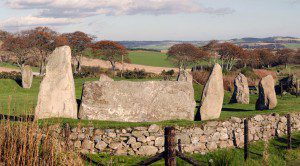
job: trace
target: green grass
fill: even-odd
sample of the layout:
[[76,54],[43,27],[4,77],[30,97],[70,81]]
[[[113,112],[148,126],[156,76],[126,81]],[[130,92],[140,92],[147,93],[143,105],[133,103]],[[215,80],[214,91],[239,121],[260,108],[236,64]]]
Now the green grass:
[[[197,161],[202,165],[209,165],[209,160],[212,160],[214,164],[211,165],[220,165],[239,166],[243,165],[247,166],[251,166],[270,165],[274,166],[289,165],[300,165],[300,132],[293,134],[292,139],[292,144],[293,150],[286,150],[286,137],[277,138],[269,141],[269,147],[267,151],[270,159],[264,160],[263,158],[263,154],[265,150],[263,141],[256,142],[250,144],[249,149],[249,159],[245,162],[243,157],[244,157],[243,149],[239,148],[223,149],[207,153],[203,155],[199,154],[193,154],[187,155]],[[104,154],[88,154],[89,158],[95,162],[100,163],[104,165],[134,165],[148,158],[147,157],[135,156],[112,156],[108,154]],[[177,165],[183,166],[184,165],[189,165],[181,159],[177,158]],[[160,166],[164,165],[164,160],[161,160],[151,165],[156,166]]]
[[284,44],[285,46],[286,47],[290,49],[299,49],[300,47],[300,43],[287,43],[289,44]]
[[174,67],[174,65],[167,59],[167,55],[164,53],[157,52],[151,51],[130,51],[129,54],[129,58],[133,64],[137,64],[150,66],[165,67]]
[[[21,69],[19,67],[13,64],[4,62],[1,62],[0,65],[0,67],[2,67],[14,69]],[[39,68],[37,67],[31,67],[33,72],[39,72]]]
[[[19,86],[14,80],[6,79],[0,79],[0,114],[19,115],[24,115],[33,114],[35,106],[37,102],[38,91],[41,80],[40,78],[34,78],[32,88],[30,89],[24,89]],[[255,110],[255,103],[258,95],[250,95],[250,105],[236,104],[228,104],[230,100],[231,94],[230,92],[225,92],[223,108],[221,113],[220,120],[224,120],[232,116],[239,117],[245,117],[252,116],[258,114],[269,114],[275,112],[279,114],[284,114],[292,112],[300,111],[300,104],[299,99],[294,96],[288,94],[283,97],[277,96],[278,100],[278,106],[274,110],[258,111]],[[66,119],[60,118],[62,119],[49,119],[40,122],[46,124],[60,123],[62,124],[66,122],[70,123],[71,126],[77,126],[79,121],[81,125],[85,126],[93,124],[95,127],[102,128],[119,128],[139,126],[147,126],[153,123],[149,122],[134,123],[122,122],[95,121],[81,120],[76,120]],[[162,126],[173,125],[187,126],[194,125],[198,125],[204,122],[181,120],[173,120],[171,121],[157,122],[155,123]],[[99,79],[97,78],[75,78],[76,98],[81,99],[82,86],[85,81],[91,81]],[[195,95],[195,99],[198,106],[201,96],[203,86],[201,85],[194,84]],[[135,81],[144,81],[150,79],[142,79],[140,80],[132,80]],[[116,80],[120,80],[118,77]]]

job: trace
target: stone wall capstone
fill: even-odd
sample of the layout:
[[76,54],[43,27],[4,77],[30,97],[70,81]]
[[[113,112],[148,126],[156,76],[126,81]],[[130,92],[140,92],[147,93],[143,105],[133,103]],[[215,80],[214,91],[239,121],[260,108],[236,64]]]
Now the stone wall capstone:
[[96,120],[122,121],[127,122],[150,122],[180,119],[193,120],[194,118],[194,111],[196,104],[194,98],[194,92],[193,87],[189,82],[166,81],[149,81],[143,82],[121,81],[107,82],[109,81],[96,81],[94,82],[88,82],[84,84],[82,97],[82,101],[79,112],[79,118],[83,119]]
[[75,88],[72,70],[71,63],[71,50],[69,46],[63,46],[55,49],[53,53],[49,56],[47,65],[46,66],[46,74],[43,79],[41,83],[39,92],[37,105],[35,111],[35,119],[42,119],[46,118],[57,117],[72,118],[77,119],[77,104],[75,94]]
[[[139,155],[146,156],[158,154],[164,151],[164,132],[163,127],[153,124],[146,127],[131,127],[116,129],[99,129],[92,127],[73,127],[67,140],[63,130],[57,130],[56,135],[69,142],[62,142],[75,150],[77,150],[86,153],[86,152],[93,153],[103,152],[118,155]],[[175,126],[176,130],[176,140],[181,139],[183,153],[204,153],[221,148],[244,147],[244,118],[231,117],[230,119],[223,121],[209,121],[200,125],[185,127]],[[271,114],[267,115],[259,115],[249,118],[248,122],[249,130],[249,141],[254,141],[270,139],[276,136],[281,136],[287,133],[286,127],[287,119],[285,116],[280,116],[277,114]],[[291,113],[292,131],[300,131],[300,113]]]

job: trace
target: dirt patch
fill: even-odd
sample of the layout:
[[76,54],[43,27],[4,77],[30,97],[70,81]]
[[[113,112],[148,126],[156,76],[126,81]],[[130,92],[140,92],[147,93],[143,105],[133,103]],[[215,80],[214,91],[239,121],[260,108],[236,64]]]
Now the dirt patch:
[[[169,70],[173,70],[176,72],[178,72],[178,70],[177,68],[159,67],[149,66],[134,64],[124,63],[124,70],[132,70],[137,69],[141,70],[143,69],[147,72],[158,74],[159,74],[164,70],[168,71]],[[111,65],[109,61],[106,61],[98,59],[94,59],[83,57],[82,61],[82,65],[85,66],[96,67],[98,66],[102,68],[111,68]],[[116,63],[116,67],[119,69],[122,69],[122,64],[120,63]]]

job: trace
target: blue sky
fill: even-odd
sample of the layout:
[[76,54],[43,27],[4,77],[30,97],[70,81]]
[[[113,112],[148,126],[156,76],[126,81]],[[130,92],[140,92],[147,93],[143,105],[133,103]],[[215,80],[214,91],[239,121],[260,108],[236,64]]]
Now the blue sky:
[[0,0],[0,29],[8,30],[13,32],[38,26],[48,26],[62,33],[64,32],[81,31],[97,36],[99,40],[105,39],[114,40],[210,40],[215,39],[219,40],[246,37],[292,36],[295,37],[300,37],[300,0]]

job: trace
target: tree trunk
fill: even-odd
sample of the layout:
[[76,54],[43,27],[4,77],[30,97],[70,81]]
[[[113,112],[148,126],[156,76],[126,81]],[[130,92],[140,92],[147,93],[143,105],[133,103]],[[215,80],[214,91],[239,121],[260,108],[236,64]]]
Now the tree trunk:
[[82,57],[82,55],[80,55],[78,59],[77,64],[76,71],[79,72],[81,71]]

